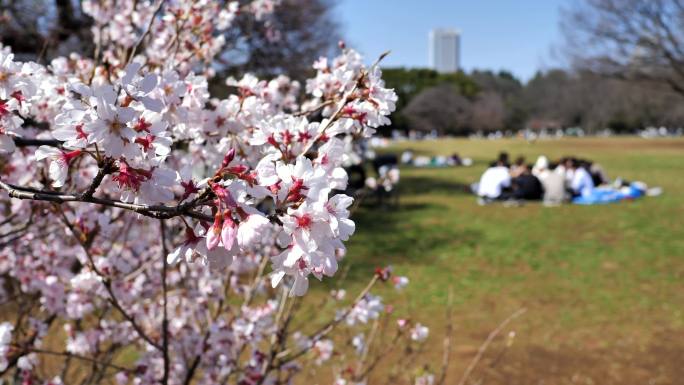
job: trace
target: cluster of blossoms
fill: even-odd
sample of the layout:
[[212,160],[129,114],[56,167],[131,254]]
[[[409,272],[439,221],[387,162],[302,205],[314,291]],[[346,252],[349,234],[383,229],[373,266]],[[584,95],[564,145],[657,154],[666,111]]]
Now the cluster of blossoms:
[[[319,365],[336,358],[329,332],[335,325],[364,326],[392,313],[379,297],[367,292],[335,315],[327,326],[312,334],[289,330],[297,298],[307,292],[310,277],[334,276],[355,226],[349,217],[353,199],[343,193],[348,179],[344,167],[355,156],[351,142],[370,137],[394,109],[396,95],[384,85],[377,65],[366,67],[357,52],[343,47],[340,57],[315,62],[316,75],[303,86],[282,75],[266,82],[248,74],[226,82],[235,93],[223,99],[212,98],[208,90],[212,61],[226,42],[221,34],[239,13],[251,13],[255,21],[268,24],[269,15],[279,2],[272,0],[241,1],[83,1],[83,10],[94,18],[95,59],[74,54],[53,59],[48,65],[16,61],[9,47],[0,47],[0,300],[18,311],[11,323],[0,324],[0,375],[13,371],[25,384],[61,384],[60,377],[43,379],[35,369],[43,357],[62,357],[60,375],[67,377],[80,369],[71,363],[78,359],[92,364],[92,384],[112,375],[119,384],[275,384],[288,383],[309,359]],[[428,336],[425,327],[402,320],[395,328],[407,343],[420,343]],[[43,342],[54,328],[64,329],[63,347],[50,351]],[[367,372],[337,372],[338,381],[364,382]],[[409,282],[381,270],[372,281],[391,280],[398,289]],[[357,333],[354,346],[362,357],[368,357],[370,343]],[[135,346],[135,360],[121,358],[121,350]],[[338,290],[330,302],[343,301],[344,290]]]
[[399,182],[400,178],[400,170],[396,167],[391,167],[386,165],[382,166],[378,169],[378,178],[370,177],[366,178],[365,183],[365,187],[372,191],[376,191],[380,190],[386,192],[392,191]]
[[18,63],[13,60],[14,56],[9,48],[0,46],[0,154],[5,154],[12,153],[16,147],[12,138],[22,136],[23,131],[22,126],[25,120],[20,117],[29,112],[29,104],[26,102],[27,98],[32,98],[37,92],[37,85],[32,81],[33,75],[40,75],[41,67],[33,63]]

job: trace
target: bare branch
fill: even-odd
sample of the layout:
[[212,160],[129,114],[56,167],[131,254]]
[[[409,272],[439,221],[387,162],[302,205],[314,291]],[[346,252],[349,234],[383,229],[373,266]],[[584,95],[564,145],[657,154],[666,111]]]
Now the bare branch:
[[16,147],[22,147],[39,146],[44,145],[53,147],[57,147],[62,148],[62,142],[54,139],[33,139],[17,137],[13,137],[14,142]]
[[[340,323],[345,320],[354,308],[370,291],[379,279],[379,276],[376,274],[367,285],[359,294],[349,307],[343,312],[337,315],[330,321],[321,327],[307,339],[313,344],[319,341],[328,334]],[[285,356],[290,352],[287,350],[282,351],[278,356],[284,358],[281,363],[282,364],[289,362],[303,355],[310,350],[304,347],[303,349],[289,356]]]
[[521,308],[508,317],[496,328],[489,334],[487,338],[484,342],[480,347],[476,355],[470,363],[466,369],[458,384],[459,385],[464,385],[474,369],[491,343],[494,339],[511,321],[525,313],[527,309],[525,308]]
[[138,335],[145,341],[157,349],[161,351],[162,349],[161,345],[153,340],[144,332],[142,328],[137,322],[134,317],[127,312],[119,302],[116,295],[113,290],[112,281],[98,269],[90,250],[79,235],[76,228],[71,224],[66,215],[59,205],[57,206],[63,222],[69,229],[74,237],[82,247],[88,259],[91,268],[102,280],[103,285],[108,293],[108,300],[117,310],[131,325]]
[[72,358],[96,364],[97,365],[106,367],[125,372],[130,373],[134,372],[134,370],[129,368],[109,363],[102,362],[95,359],[68,352],[60,352],[34,348],[27,348],[25,352],[49,355],[66,357],[68,359]]
[[93,197],[87,197],[82,195],[64,194],[58,192],[44,191],[40,191],[26,187],[16,186],[0,181],[0,189],[6,190],[11,198],[53,202],[59,204],[73,202],[82,202],[111,207],[115,207],[133,211],[144,216],[159,219],[167,219],[179,216],[186,216],[202,220],[209,221],[213,219],[210,215],[203,214],[193,210],[196,202],[192,201],[174,206],[158,205],[151,205],[127,203],[117,200]]

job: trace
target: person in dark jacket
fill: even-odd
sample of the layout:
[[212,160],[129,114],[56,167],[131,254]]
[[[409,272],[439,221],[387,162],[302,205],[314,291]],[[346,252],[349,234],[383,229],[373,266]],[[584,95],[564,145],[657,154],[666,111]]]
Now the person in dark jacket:
[[527,165],[522,165],[521,168],[522,173],[512,180],[513,192],[513,198],[520,200],[541,200],[544,194],[543,187],[538,178],[531,173],[531,166]]

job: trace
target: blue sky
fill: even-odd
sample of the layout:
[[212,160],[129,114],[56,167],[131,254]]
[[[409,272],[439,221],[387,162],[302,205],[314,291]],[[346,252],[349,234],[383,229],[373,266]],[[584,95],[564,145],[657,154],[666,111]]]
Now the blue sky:
[[570,0],[339,0],[336,11],[348,44],[363,53],[369,61],[390,48],[392,54],[385,59],[384,66],[426,67],[428,63],[428,34],[431,29],[437,27],[455,28],[461,31],[461,66],[468,71],[474,68],[495,70],[506,69],[524,80],[530,79],[537,70],[560,66],[561,60],[551,51],[562,42],[558,24],[560,7],[570,4]]

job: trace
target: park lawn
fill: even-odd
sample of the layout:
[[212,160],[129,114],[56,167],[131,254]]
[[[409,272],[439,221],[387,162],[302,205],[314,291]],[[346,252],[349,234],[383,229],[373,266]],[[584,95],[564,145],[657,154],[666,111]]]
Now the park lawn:
[[[600,384],[659,383],[675,383],[684,376],[681,360],[684,349],[684,139],[647,139],[631,138],[570,138],[529,143],[521,139],[487,140],[448,139],[433,141],[399,142],[381,151],[399,153],[407,148],[420,155],[459,155],[473,158],[474,166],[455,168],[401,168],[400,205],[395,209],[361,207],[354,215],[358,230],[348,245],[348,256],[342,264],[349,269],[345,284],[359,291],[376,266],[391,264],[397,274],[409,276],[411,283],[402,294],[381,290],[389,302],[397,301],[398,314],[406,314],[432,327],[429,354],[434,356],[433,370],[439,367],[447,293],[450,287],[454,298],[455,351],[449,375],[456,379],[487,334],[502,320],[522,306],[528,311],[506,330],[516,330],[516,341],[505,357],[491,369],[484,361],[478,375],[489,383],[596,383]],[[508,151],[512,159],[523,154],[531,164],[542,153],[553,160],[568,154],[591,159],[603,166],[610,177],[644,181],[650,186],[662,186],[665,194],[632,202],[588,207],[569,205],[549,209],[538,204],[507,208],[500,205],[478,206],[474,197],[465,192],[465,186],[475,181],[499,151]]]

